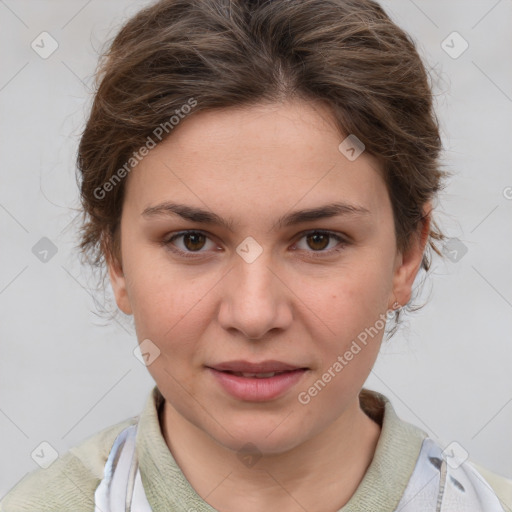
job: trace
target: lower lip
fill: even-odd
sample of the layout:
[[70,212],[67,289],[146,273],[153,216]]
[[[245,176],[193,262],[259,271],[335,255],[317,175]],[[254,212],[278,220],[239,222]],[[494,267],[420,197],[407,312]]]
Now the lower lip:
[[224,389],[227,392],[236,398],[249,401],[268,401],[279,397],[299,382],[307,370],[301,369],[283,373],[270,378],[254,378],[237,376],[229,373],[209,368],[207,368]]

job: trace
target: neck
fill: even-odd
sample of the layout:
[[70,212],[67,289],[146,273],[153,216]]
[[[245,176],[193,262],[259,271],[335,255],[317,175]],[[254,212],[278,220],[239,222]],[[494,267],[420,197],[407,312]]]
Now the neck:
[[284,453],[262,455],[254,466],[244,467],[237,457],[237,453],[217,443],[209,436],[185,419],[166,401],[161,410],[160,422],[165,441],[178,465],[196,492],[215,509],[224,512],[275,510],[282,512],[325,512],[339,509],[347,503],[358,487],[373,457],[380,433],[380,426],[368,417],[361,409],[358,401],[327,428],[305,442]]

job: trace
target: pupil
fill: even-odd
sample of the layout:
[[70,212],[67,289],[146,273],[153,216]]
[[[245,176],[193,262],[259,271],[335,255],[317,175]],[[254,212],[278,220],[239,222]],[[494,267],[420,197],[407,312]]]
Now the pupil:
[[[323,246],[319,247],[316,247],[316,249],[324,249],[328,244],[328,236],[324,234],[319,233],[315,233],[315,234],[308,235],[308,240],[314,239],[313,240],[313,244],[317,243],[319,238],[323,238],[326,243],[320,244]],[[311,248],[315,249],[315,246]]]
[[200,249],[203,245],[199,242],[200,247],[191,247],[187,242],[187,240],[192,240],[192,244],[193,246],[198,243],[198,238],[201,239],[205,236],[199,233],[192,233],[194,234],[189,234],[185,235],[184,239],[185,241],[185,245],[189,250],[193,250]]

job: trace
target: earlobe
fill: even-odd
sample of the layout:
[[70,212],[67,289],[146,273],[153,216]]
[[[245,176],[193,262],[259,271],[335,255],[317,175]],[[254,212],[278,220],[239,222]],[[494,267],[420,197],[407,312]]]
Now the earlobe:
[[106,258],[107,265],[110,281],[114,294],[116,302],[120,310],[127,315],[131,315],[132,311],[127,291],[127,280],[122,268],[122,263],[113,255],[107,252],[108,256]]
[[412,238],[410,247],[404,253],[400,254],[393,281],[393,292],[397,300],[401,305],[405,305],[410,301],[412,294],[412,287],[417,274],[421,266],[430,231],[430,219],[431,205],[429,201],[424,208],[425,215],[420,223],[419,230]]

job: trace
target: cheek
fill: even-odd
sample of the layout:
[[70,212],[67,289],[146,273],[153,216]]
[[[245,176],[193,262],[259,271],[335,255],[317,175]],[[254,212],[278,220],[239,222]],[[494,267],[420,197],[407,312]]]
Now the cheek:
[[[308,299],[303,302],[311,305],[311,309],[318,315],[324,328],[327,333],[345,340],[349,337],[356,336],[361,330],[374,324],[380,313],[385,313],[388,303],[391,284],[391,277],[381,263],[375,261],[360,265],[354,265],[333,273],[322,287],[317,281],[313,287],[306,285],[301,294]],[[312,295],[312,290],[316,291]]]
[[196,331],[199,327],[198,318],[202,316],[201,309],[201,296],[188,290],[184,291],[179,290],[179,283],[175,281],[166,285],[166,282],[160,279],[153,281],[147,278],[142,279],[133,291],[133,312],[135,325],[139,336],[153,338],[162,344],[172,343],[175,338],[185,339],[188,333]]
[[319,367],[318,372],[321,382],[329,382],[322,394],[326,402],[336,404],[344,396],[349,397],[362,387],[378,355],[386,324],[386,314],[388,302],[390,281],[383,264],[376,261],[370,263],[367,259],[364,264],[351,266],[337,275],[333,275],[328,285],[311,302],[311,308],[317,315],[309,314],[311,331],[316,342]]
[[[358,294],[353,298],[351,293],[337,295],[338,300],[322,310],[323,318],[328,318],[325,322],[334,333],[329,332],[328,336],[317,336],[315,342],[318,359],[318,367],[309,385],[312,392],[322,396],[316,403],[319,408],[325,410],[338,411],[340,404],[347,403],[352,396],[356,395],[364,384],[378,356],[386,322],[378,301],[373,301]],[[367,292],[375,291],[368,288]]]
[[171,262],[164,248],[150,247],[141,244],[132,246],[132,250],[126,259],[127,277],[128,275],[127,286],[135,320],[142,324],[149,323],[153,326],[158,325],[162,329],[168,329],[197,304],[201,297],[202,284],[197,279],[189,278],[184,272]]
[[139,290],[137,306],[133,309],[136,335],[139,342],[148,339],[158,348],[158,357],[146,368],[159,385],[164,384],[172,389],[173,396],[180,393],[180,389],[193,389],[194,383],[194,372],[204,359],[204,354],[198,341],[201,337],[204,326],[202,321],[206,316],[201,304],[188,304],[181,294],[170,291],[156,290],[151,294],[151,283],[147,281],[145,290]]
[[177,361],[193,358],[200,355],[195,349],[201,332],[205,327],[209,313],[207,309],[209,305],[204,295],[211,286],[196,279],[191,279],[168,264],[160,265],[156,263],[150,264],[134,259],[138,263],[130,267],[129,291],[137,337],[140,342],[147,338],[157,345],[162,356],[149,367],[150,371],[160,365],[171,369],[177,367]]

